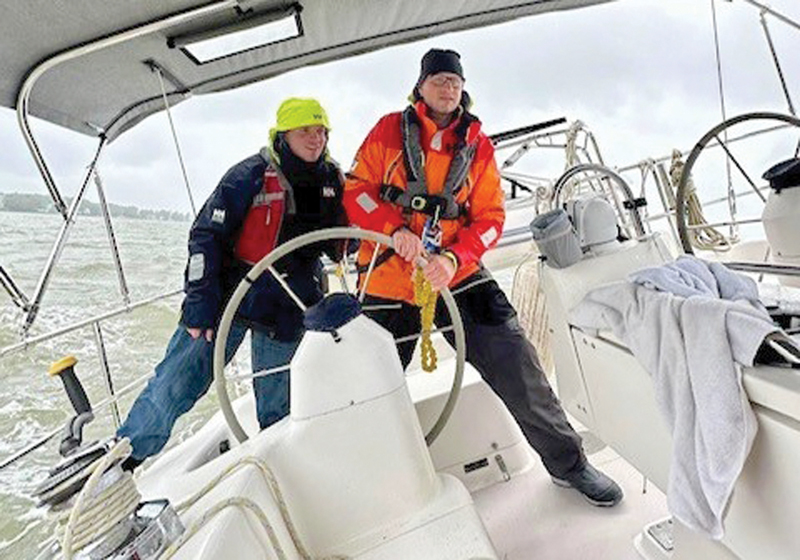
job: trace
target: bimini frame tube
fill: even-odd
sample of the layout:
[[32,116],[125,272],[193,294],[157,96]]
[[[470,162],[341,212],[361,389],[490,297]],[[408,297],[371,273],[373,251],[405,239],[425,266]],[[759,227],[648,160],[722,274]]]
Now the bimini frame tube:
[[95,168],[94,180],[97,190],[100,208],[103,216],[113,260],[115,265],[121,294],[125,305],[130,305],[130,295],[122,264],[118,245],[114,231],[110,211],[105,196],[102,180],[100,176],[99,171]]
[[17,119],[24,138],[54,202],[57,209],[67,221],[68,211],[48,167],[34,138],[29,124],[29,101],[34,86],[40,77],[49,70],[62,63],[154,32],[235,7],[239,4],[238,0],[224,0],[216,3],[170,16],[164,19],[133,28],[75,48],[64,51],[44,61],[32,69],[23,83],[18,93],[16,107]]
[[38,283],[27,314],[23,328],[23,334],[27,334],[37,315],[41,301],[54,267],[61,253],[76,212],[89,181],[94,173],[98,158],[106,140],[101,130],[99,147],[81,188],[68,210],[64,202],[34,137],[29,122],[29,102],[34,86],[40,77],[49,70],[62,63],[103,49],[115,45],[201,17],[229,9],[239,5],[238,0],[224,0],[216,3],[170,16],[164,19],[133,28],[75,48],[64,51],[44,61],[32,69],[23,83],[18,94],[16,108],[17,120],[27,145],[48,189],[56,207],[65,220]]
[[64,247],[74,221],[74,217],[82,201],[87,187],[94,173],[99,158],[105,143],[105,137],[101,137],[97,150],[79,190],[73,199],[60,230],[38,282],[30,303],[22,330],[26,336],[38,313],[43,296],[51,277],[52,273]]

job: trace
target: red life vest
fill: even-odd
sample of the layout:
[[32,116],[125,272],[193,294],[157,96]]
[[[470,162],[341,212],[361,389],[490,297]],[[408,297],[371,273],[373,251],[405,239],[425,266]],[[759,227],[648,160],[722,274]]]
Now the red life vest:
[[252,265],[259,261],[276,247],[281,227],[287,206],[287,199],[291,199],[291,188],[283,177],[272,165],[268,165],[264,172],[262,189],[254,198],[243,222],[235,247],[234,253],[237,259]]

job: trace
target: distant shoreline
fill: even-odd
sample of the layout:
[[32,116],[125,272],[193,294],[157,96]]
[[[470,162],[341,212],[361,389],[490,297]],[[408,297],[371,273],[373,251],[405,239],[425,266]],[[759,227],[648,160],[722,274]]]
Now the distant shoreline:
[[[58,214],[51,198],[45,195],[38,194],[20,193],[0,193],[0,211],[13,213],[48,214]],[[125,206],[109,203],[108,207],[112,218],[125,218],[145,220],[187,222],[192,219],[191,213],[165,210],[142,209],[132,205]],[[102,217],[102,211],[99,204],[84,199],[77,212],[77,216],[89,216]],[[71,202],[72,198],[68,198],[64,200],[68,207]]]

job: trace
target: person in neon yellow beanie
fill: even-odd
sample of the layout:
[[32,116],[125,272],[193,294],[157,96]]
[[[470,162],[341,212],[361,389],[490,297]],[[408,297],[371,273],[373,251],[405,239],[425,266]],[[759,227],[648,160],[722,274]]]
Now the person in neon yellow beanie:
[[[316,99],[288,98],[278,107],[275,126],[269,131],[269,145],[229,169],[195,219],[189,235],[189,258],[185,273],[185,295],[180,322],[168,346],[165,357],[155,369],[155,374],[134,404],[116,435],[130,438],[134,451],[123,467],[131,470],[163,448],[178,417],[188,411],[210,386],[212,376],[214,333],[228,298],[250,268],[277,245],[299,235],[319,229],[347,224],[342,204],[343,182],[341,171],[327,155],[327,139],[331,129],[326,111]],[[248,329],[251,333],[253,372],[288,366],[303,332],[303,313],[269,273],[260,275],[239,307],[227,341],[226,357],[229,361],[243,340]],[[322,266],[320,260],[322,251],[335,261],[340,259],[340,248],[331,244],[308,248],[288,255],[276,265],[295,294],[309,307],[321,299]],[[258,421],[262,430],[289,414],[289,370],[254,378]]]
[[287,98],[280,106],[277,112],[276,121],[276,125],[270,129],[270,140],[274,142],[278,134],[292,130],[307,127],[322,127],[328,133],[331,129],[327,114],[322,106],[317,100],[310,98]]

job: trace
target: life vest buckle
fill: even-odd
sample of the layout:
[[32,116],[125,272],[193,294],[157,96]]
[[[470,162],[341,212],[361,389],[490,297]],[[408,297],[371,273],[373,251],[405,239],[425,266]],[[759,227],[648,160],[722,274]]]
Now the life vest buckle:
[[418,195],[411,198],[411,208],[419,212],[423,212],[428,205],[428,201],[425,196]]

